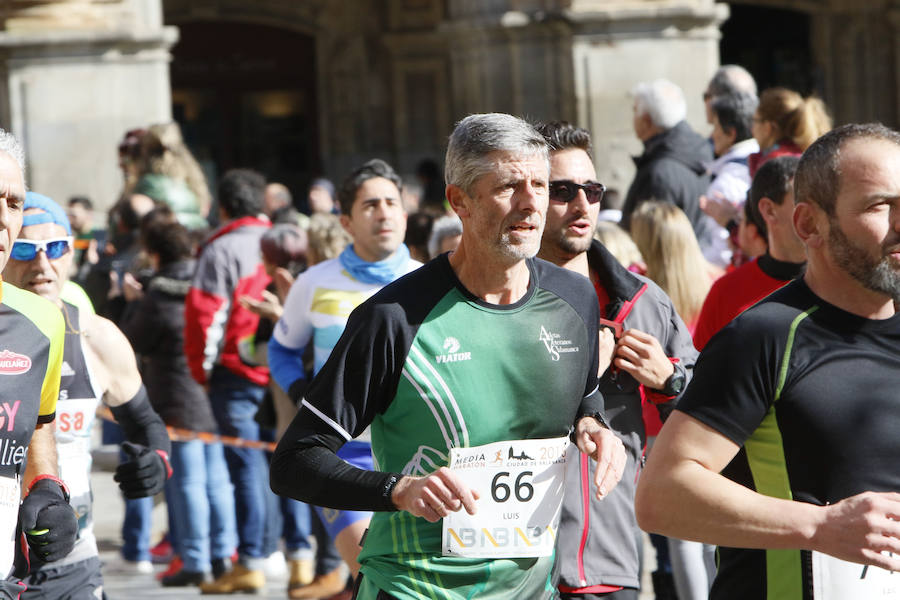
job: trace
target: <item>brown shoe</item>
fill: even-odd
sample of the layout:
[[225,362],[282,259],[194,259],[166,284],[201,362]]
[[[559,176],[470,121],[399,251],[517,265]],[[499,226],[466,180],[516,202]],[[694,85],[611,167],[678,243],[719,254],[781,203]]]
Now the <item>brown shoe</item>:
[[311,559],[292,559],[288,561],[289,581],[288,590],[303,587],[310,584],[313,580],[315,576],[315,561]]
[[260,592],[265,586],[265,576],[261,570],[251,570],[241,564],[235,564],[232,570],[225,573],[218,578],[210,582],[203,583],[199,586],[202,594],[228,594],[237,592],[256,593]]
[[341,592],[345,589],[346,579],[342,566],[336,569],[323,575],[316,575],[310,584],[301,587],[289,588],[288,593],[288,597],[292,600],[308,600],[322,598],[327,598]]

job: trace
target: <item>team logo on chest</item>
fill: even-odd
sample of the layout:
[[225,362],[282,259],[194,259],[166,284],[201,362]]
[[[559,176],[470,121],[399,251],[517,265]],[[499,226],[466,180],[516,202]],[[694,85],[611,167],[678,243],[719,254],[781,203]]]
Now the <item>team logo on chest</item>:
[[579,352],[580,348],[578,346],[574,346],[572,340],[568,340],[562,339],[560,333],[553,333],[549,331],[542,325],[540,330],[539,341],[543,342],[550,356],[553,361],[559,361],[561,353],[568,353]]
[[454,337],[448,336],[443,342],[442,347],[444,354],[435,355],[435,360],[438,364],[472,360],[471,359],[471,352],[460,352],[461,346],[460,342]]
[[9,350],[3,350],[0,354],[0,375],[16,375],[25,373],[30,370],[32,363],[31,359],[24,355],[13,352]]

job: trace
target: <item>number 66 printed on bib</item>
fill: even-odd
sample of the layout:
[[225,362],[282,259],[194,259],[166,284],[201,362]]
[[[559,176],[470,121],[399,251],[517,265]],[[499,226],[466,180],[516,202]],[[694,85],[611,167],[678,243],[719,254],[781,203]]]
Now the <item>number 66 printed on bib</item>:
[[476,558],[517,558],[551,556],[554,548],[565,487],[566,459],[575,451],[567,437],[549,439],[506,441],[470,448],[451,448],[449,465],[469,487],[481,493],[477,514],[470,515],[464,511],[454,512],[443,519],[442,555]]

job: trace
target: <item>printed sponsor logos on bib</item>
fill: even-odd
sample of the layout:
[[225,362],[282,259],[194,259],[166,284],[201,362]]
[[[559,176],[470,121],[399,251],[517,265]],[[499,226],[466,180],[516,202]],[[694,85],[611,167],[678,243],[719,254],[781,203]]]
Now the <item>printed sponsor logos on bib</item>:
[[550,356],[553,361],[560,361],[560,354],[580,352],[579,346],[574,346],[572,340],[562,339],[561,334],[550,332],[542,325],[539,337],[539,340],[543,342]]
[[461,345],[458,339],[449,335],[443,342],[442,347],[444,354],[435,355],[435,360],[438,364],[472,360],[471,352],[460,352]]
[[16,375],[25,373],[30,370],[32,363],[31,359],[24,355],[13,352],[5,348],[0,354],[0,375]]

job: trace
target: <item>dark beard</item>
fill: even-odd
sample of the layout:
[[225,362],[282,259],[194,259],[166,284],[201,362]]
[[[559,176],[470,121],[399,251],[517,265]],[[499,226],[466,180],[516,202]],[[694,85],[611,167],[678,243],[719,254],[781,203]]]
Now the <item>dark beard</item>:
[[584,238],[569,238],[565,236],[565,228],[555,233],[552,239],[552,243],[562,252],[574,257],[586,251],[590,248],[592,241],[592,237]]
[[[858,281],[867,289],[884,294],[892,298],[895,304],[900,304],[900,272],[891,266],[891,258],[884,255],[878,260],[872,258],[862,249],[852,243],[839,226],[835,220],[831,220],[828,239],[829,248],[838,266]],[[882,245],[884,250],[890,247],[896,246],[896,243]]]

